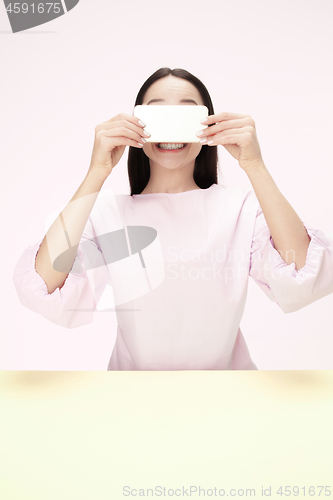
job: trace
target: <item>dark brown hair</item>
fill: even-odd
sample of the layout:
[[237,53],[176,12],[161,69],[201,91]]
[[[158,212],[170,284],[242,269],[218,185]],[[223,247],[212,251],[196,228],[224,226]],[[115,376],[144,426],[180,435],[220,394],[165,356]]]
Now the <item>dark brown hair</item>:
[[[165,67],[158,70],[149,77],[144,83],[139,91],[134,106],[142,104],[145,94],[149,87],[157,80],[170,75],[184,79],[193,84],[198,90],[202,98],[204,105],[207,106],[209,115],[214,114],[214,108],[208,91],[204,84],[194,75],[183,69],[172,69]],[[217,146],[211,146],[203,145],[200,152],[196,158],[193,174],[193,179],[198,186],[203,189],[209,188],[213,183],[217,184],[217,165],[218,159]],[[130,146],[128,156],[128,172],[131,192],[130,195],[141,193],[148,183],[150,176],[150,166],[149,159],[142,149]]]

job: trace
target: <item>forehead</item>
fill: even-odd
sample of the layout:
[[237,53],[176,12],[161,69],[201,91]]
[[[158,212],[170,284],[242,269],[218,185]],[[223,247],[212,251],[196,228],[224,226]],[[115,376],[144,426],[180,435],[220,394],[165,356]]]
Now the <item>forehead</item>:
[[154,98],[175,97],[180,99],[185,98],[191,98],[195,100],[200,104],[204,104],[203,103],[201,96],[197,88],[190,82],[182,78],[172,76],[171,74],[166,77],[164,77],[158,80],[151,85],[146,92],[144,98],[144,102],[148,101]]

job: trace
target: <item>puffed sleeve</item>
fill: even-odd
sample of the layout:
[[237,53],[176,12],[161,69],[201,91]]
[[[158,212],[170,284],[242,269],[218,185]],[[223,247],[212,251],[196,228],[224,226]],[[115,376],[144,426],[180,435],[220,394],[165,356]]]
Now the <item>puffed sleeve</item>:
[[297,271],[295,263],[287,264],[275,248],[265,219],[260,205],[256,215],[255,225],[251,248],[250,265],[250,275],[271,300],[277,303],[284,312],[293,312],[333,292],[333,239],[328,235],[320,230],[311,228],[303,223],[306,230],[311,240],[308,247],[305,265]]
[[41,244],[42,240],[26,248],[15,266],[13,277],[15,287],[20,301],[24,306],[41,315],[55,324],[68,328],[75,328],[92,322],[97,303],[107,283],[107,272],[103,256],[94,239],[93,227],[89,218],[84,230],[79,244],[77,248],[76,256],[71,270],[67,277],[63,286],[54,290],[52,294],[48,292],[46,284],[36,270],[35,263],[37,253]]

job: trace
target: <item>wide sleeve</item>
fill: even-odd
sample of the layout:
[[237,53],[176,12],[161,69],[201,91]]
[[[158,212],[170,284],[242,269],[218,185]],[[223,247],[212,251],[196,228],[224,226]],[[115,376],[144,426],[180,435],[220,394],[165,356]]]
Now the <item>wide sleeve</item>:
[[270,299],[278,304],[285,313],[295,311],[333,292],[333,239],[328,235],[320,230],[311,228],[303,223],[306,230],[311,240],[308,247],[305,266],[296,271],[295,263],[287,264],[276,250],[261,208],[259,205],[256,216],[250,256],[250,275]]
[[20,301],[22,305],[43,316],[51,322],[66,328],[75,328],[92,322],[97,303],[108,281],[107,270],[103,256],[96,242],[93,227],[89,218],[82,235],[71,271],[68,275],[63,286],[55,290],[49,295],[46,284],[36,270],[35,264],[36,256],[42,240],[26,248],[15,266],[13,277],[15,287]]

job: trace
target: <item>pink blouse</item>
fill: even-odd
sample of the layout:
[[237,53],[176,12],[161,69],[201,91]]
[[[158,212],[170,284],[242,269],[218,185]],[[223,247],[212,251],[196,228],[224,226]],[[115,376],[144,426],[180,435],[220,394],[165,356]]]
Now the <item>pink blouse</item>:
[[245,306],[249,275],[253,278],[266,295],[286,313],[295,311],[333,292],[333,239],[321,231],[304,226],[311,238],[304,267],[297,271],[294,263],[287,265],[275,248],[261,208],[253,191],[243,188],[230,188],[216,183],[207,189],[197,189],[180,193],[156,193],[136,195],[114,195],[110,189],[100,191],[83,233],[72,269],[62,288],[48,294],[46,285],[35,269],[35,257],[42,240],[28,247],[23,253],[14,269],[14,282],[21,303],[54,323],[67,328],[75,328],[93,322],[94,310],[111,309],[116,311],[118,325],[116,341],[107,370],[241,370],[256,369],[239,326]]

